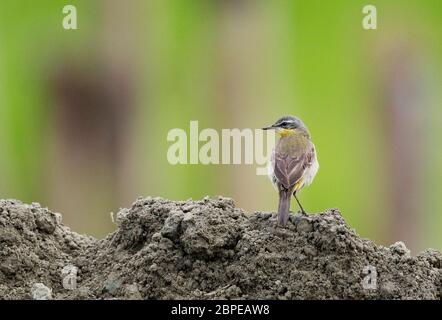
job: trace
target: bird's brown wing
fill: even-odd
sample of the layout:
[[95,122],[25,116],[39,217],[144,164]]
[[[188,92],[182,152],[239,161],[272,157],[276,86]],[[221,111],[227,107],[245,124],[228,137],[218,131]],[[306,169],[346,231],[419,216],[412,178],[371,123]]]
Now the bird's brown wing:
[[279,183],[286,189],[291,189],[299,180],[303,176],[305,169],[311,165],[314,158],[314,150],[313,145],[307,149],[307,152],[301,154],[295,157],[291,157],[291,156],[285,153],[275,152],[275,159],[274,174]]

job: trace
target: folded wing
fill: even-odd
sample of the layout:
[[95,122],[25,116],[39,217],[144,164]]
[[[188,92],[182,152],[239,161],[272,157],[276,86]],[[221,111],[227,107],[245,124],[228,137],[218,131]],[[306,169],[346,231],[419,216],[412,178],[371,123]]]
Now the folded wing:
[[311,165],[314,159],[314,146],[309,146],[306,152],[293,157],[285,153],[275,152],[275,156],[274,175],[278,181],[285,189],[289,189],[293,188],[296,183],[302,178],[304,174],[306,169]]

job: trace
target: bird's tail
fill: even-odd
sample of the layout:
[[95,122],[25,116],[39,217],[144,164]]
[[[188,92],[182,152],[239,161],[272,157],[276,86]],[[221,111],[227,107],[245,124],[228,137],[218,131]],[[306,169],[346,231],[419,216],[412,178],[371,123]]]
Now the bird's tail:
[[284,189],[279,192],[279,196],[278,217],[278,225],[285,226],[286,226],[287,222],[289,218],[289,214],[291,197],[292,193],[288,190]]

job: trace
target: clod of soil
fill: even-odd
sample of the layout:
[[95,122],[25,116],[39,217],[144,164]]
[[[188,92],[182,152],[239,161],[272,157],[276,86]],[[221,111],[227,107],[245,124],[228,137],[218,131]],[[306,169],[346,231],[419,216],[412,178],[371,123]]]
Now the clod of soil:
[[0,298],[5,299],[223,299],[441,299],[442,253],[429,249],[413,258],[403,243],[398,242],[388,248],[376,245],[371,241],[359,238],[357,234],[347,226],[339,211],[333,210],[310,216],[295,215],[291,217],[287,228],[276,228],[275,213],[260,212],[249,214],[235,207],[233,200],[224,198],[176,202],[150,197],[136,200],[129,209],[121,209],[116,216],[117,230],[101,240],[77,234],[61,223],[61,216],[35,204],[27,205],[15,200],[0,200]]

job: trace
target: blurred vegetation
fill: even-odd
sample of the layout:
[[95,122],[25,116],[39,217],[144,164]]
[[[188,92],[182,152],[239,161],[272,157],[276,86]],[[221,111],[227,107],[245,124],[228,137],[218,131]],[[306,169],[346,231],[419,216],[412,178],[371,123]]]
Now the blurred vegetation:
[[154,0],[150,1],[67,1],[77,6],[79,30],[67,31],[61,27],[63,0],[2,0],[0,6],[0,197],[39,202],[63,213],[65,222],[77,231],[103,236],[113,228],[107,213],[129,205],[138,196],[154,195],[173,199],[202,198],[205,194],[235,197],[237,205],[250,211],[276,209],[277,195],[267,178],[255,175],[255,166],[200,165],[172,166],[166,161],[168,131],[174,127],[188,130],[189,120],[198,120],[201,128],[260,128],[287,114],[300,116],[310,129],[317,148],[321,168],[313,185],[300,194],[307,211],[318,212],[331,207],[340,207],[348,223],[364,236],[386,245],[400,239],[413,249],[442,248],[442,200],[439,195],[442,185],[442,152],[438,138],[442,132],[442,4],[439,0],[407,1],[370,1],[378,10],[378,30],[364,30],[361,26],[363,1],[259,1]]

